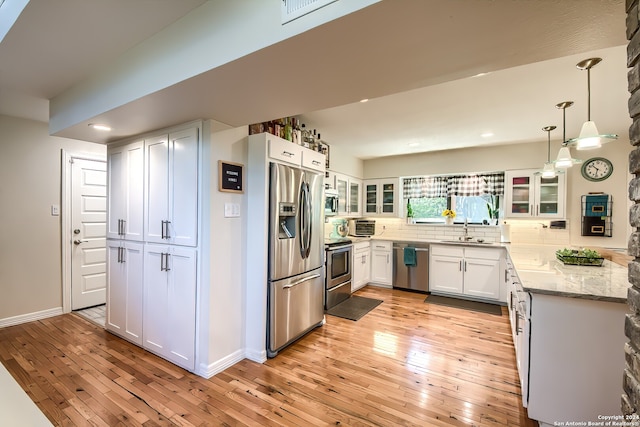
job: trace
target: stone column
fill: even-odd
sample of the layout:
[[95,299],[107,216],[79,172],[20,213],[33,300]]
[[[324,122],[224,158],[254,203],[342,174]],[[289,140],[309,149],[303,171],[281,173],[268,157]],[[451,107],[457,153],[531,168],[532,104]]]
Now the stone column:
[[629,238],[628,249],[629,253],[634,259],[630,262],[628,275],[631,286],[628,293],[628,302],[631,312],[625,320],[625,334],[630,340],[625,346],[626,365],[623,377],[623,392],[621,406],[624,415],[637,414],[640,408],[640,234],[637,230],[640,226],[640,50],[639,9],[638,0],[626,0],[627,19],[626,24],[626,32],[629,42],[627,52],[627,65],[630,69],[628,73],[628,89],[630,93],[630,98],[628,103],[630,116],[633,120],[629,132],[630,142],[635,148],[629,155],[629,167],[630,173],[635,175],[629,185],[629,199],[636,203],[631,207],[629,217],[630,224],[636,229]]

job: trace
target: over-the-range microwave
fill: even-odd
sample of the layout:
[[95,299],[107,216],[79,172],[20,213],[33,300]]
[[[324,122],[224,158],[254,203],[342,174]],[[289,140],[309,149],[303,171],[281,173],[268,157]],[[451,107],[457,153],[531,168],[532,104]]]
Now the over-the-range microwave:
[[329,188],[325,188],[325,216],[333,216],[337,215],[338,211],[338,203],[339,195],[337,190]]

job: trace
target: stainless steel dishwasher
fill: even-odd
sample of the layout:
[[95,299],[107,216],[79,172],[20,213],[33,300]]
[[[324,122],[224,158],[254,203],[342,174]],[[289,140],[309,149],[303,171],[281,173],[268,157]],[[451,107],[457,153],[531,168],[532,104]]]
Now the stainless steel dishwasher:
[[[426,293],[429,293],[429,243],[402,243],[398,242],[393,244],[393,288],[404,289]],[[414,248],[409,250],[409,254],[405,258],[405,248]],[[415,250],[415,256],[412,255]]]

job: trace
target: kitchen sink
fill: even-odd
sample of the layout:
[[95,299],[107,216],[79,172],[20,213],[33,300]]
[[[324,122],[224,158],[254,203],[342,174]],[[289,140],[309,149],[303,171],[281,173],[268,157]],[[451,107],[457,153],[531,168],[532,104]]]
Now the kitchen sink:
[[439,242],[442,243],[446,243],[451,244],[449,243],[462,244],[483,244],[490,245],[494,243],[492,242],[487,242],[483,240],[485,239],[474,239],[470,240],[466,240],[468,241],[460,240],[444,240]]

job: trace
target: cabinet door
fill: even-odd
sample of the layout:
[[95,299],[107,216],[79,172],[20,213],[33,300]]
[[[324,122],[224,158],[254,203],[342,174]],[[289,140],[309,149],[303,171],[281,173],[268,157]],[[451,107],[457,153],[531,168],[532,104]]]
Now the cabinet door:
[[144,171],[144,145],[142,140],[131,144],[108,149],[108,215],[107,238],[122,238],[139,241],[143,241],[143,204],[144,198],[143,193]]
[[494,299],[496,300],[500,298],[500,260],[467,258],[463,261],[464,279],[464,294],[466,295],[488,299]]
[[432,254],[430,260],[429,285],[430,290],[451,293],[462,294],[463,290],[463,258],[442,256]]
[[172,134],[150,139],[145,141],[146,159],[146,216],[147,216],[145,237],[146,241],[157,243],[169,243],[190,246],[197,246],[198,150],[198,130],[194,128]]
[[565,175],[561,174],[553,178],[543,178],[536,175],[536,188],[537,188],[535,204],[536,204],[536,210],[535,215],[542,218],[564,218]]
[[511,217],[513,218],[524,217],[528,218],[534,215],[535,191],[535,179],[533,174],[528,170],[523,171],[509,171],[505,172],[505,217]]
[[298,166],[302,165],[302,147],[301,147],[286,140],[269,134],[265,134],[268,142],[269,157],[270,157],[276,160]]
[[366,183],[365,182],[364,207],[365,215],[374,215],[378,213],[378,187],[377,183],[370,182]]
[[370,280],[371,273],[370,272],[370,250],[368,244],[367,244],[366,248],[355,248],[354,251],[353,269],[352,282],[352,292],[365,286]]
[[348,210],[349,206],[348,195],[349,195],[348,188],[349,182],[347,177],[340,174],[335,174],[335,188],[338,193],[338,215],[346,215],[350,212]]
[[354,179],[350,179],[348,185],[348,198],[349,204],[348,211],[351,216],[361,216],[361,210],[360,206],[362,193],[362,185],[361,181]]
[[143,346],[178,365],[190,370],[195,369],[195,328],[196,320],[195,316],[196,286],[196,254],[194,249],[173,246],[147,245],[145,249],[144,286],[144,302],[143,319],[144,323],[143,338]]
[[143,323],[143,243],[109,241],[107,245],[108,261],[107,286],[107,315],[106,328],[124,338],[138,345],[142,345]]
[[145,210],[146,214],[145,229],[145,240],[149,242],[166,243],[166,223],[169,219],[169,148],[168,135],[163,135],[157,137],[145,140],[145,155],[146,159],[145,164],[146,168],[145,175],[145,187],[146,203]]
[[169,135],[170,150],[169,181],[169,222],[167,229],[169,236],[168,241],[175,244],[189,246],[197,246],[198,205],[198,129],[193,128]]
[[392,284],[392,268],[391,251],[372,250],[371,255],[371,282],[379,284],[391,286]]
[[396,215],[396,200],[397,184],[394,182],[382,182],[379,186],[381,187],[380,194],[380,213],[383,215]]

